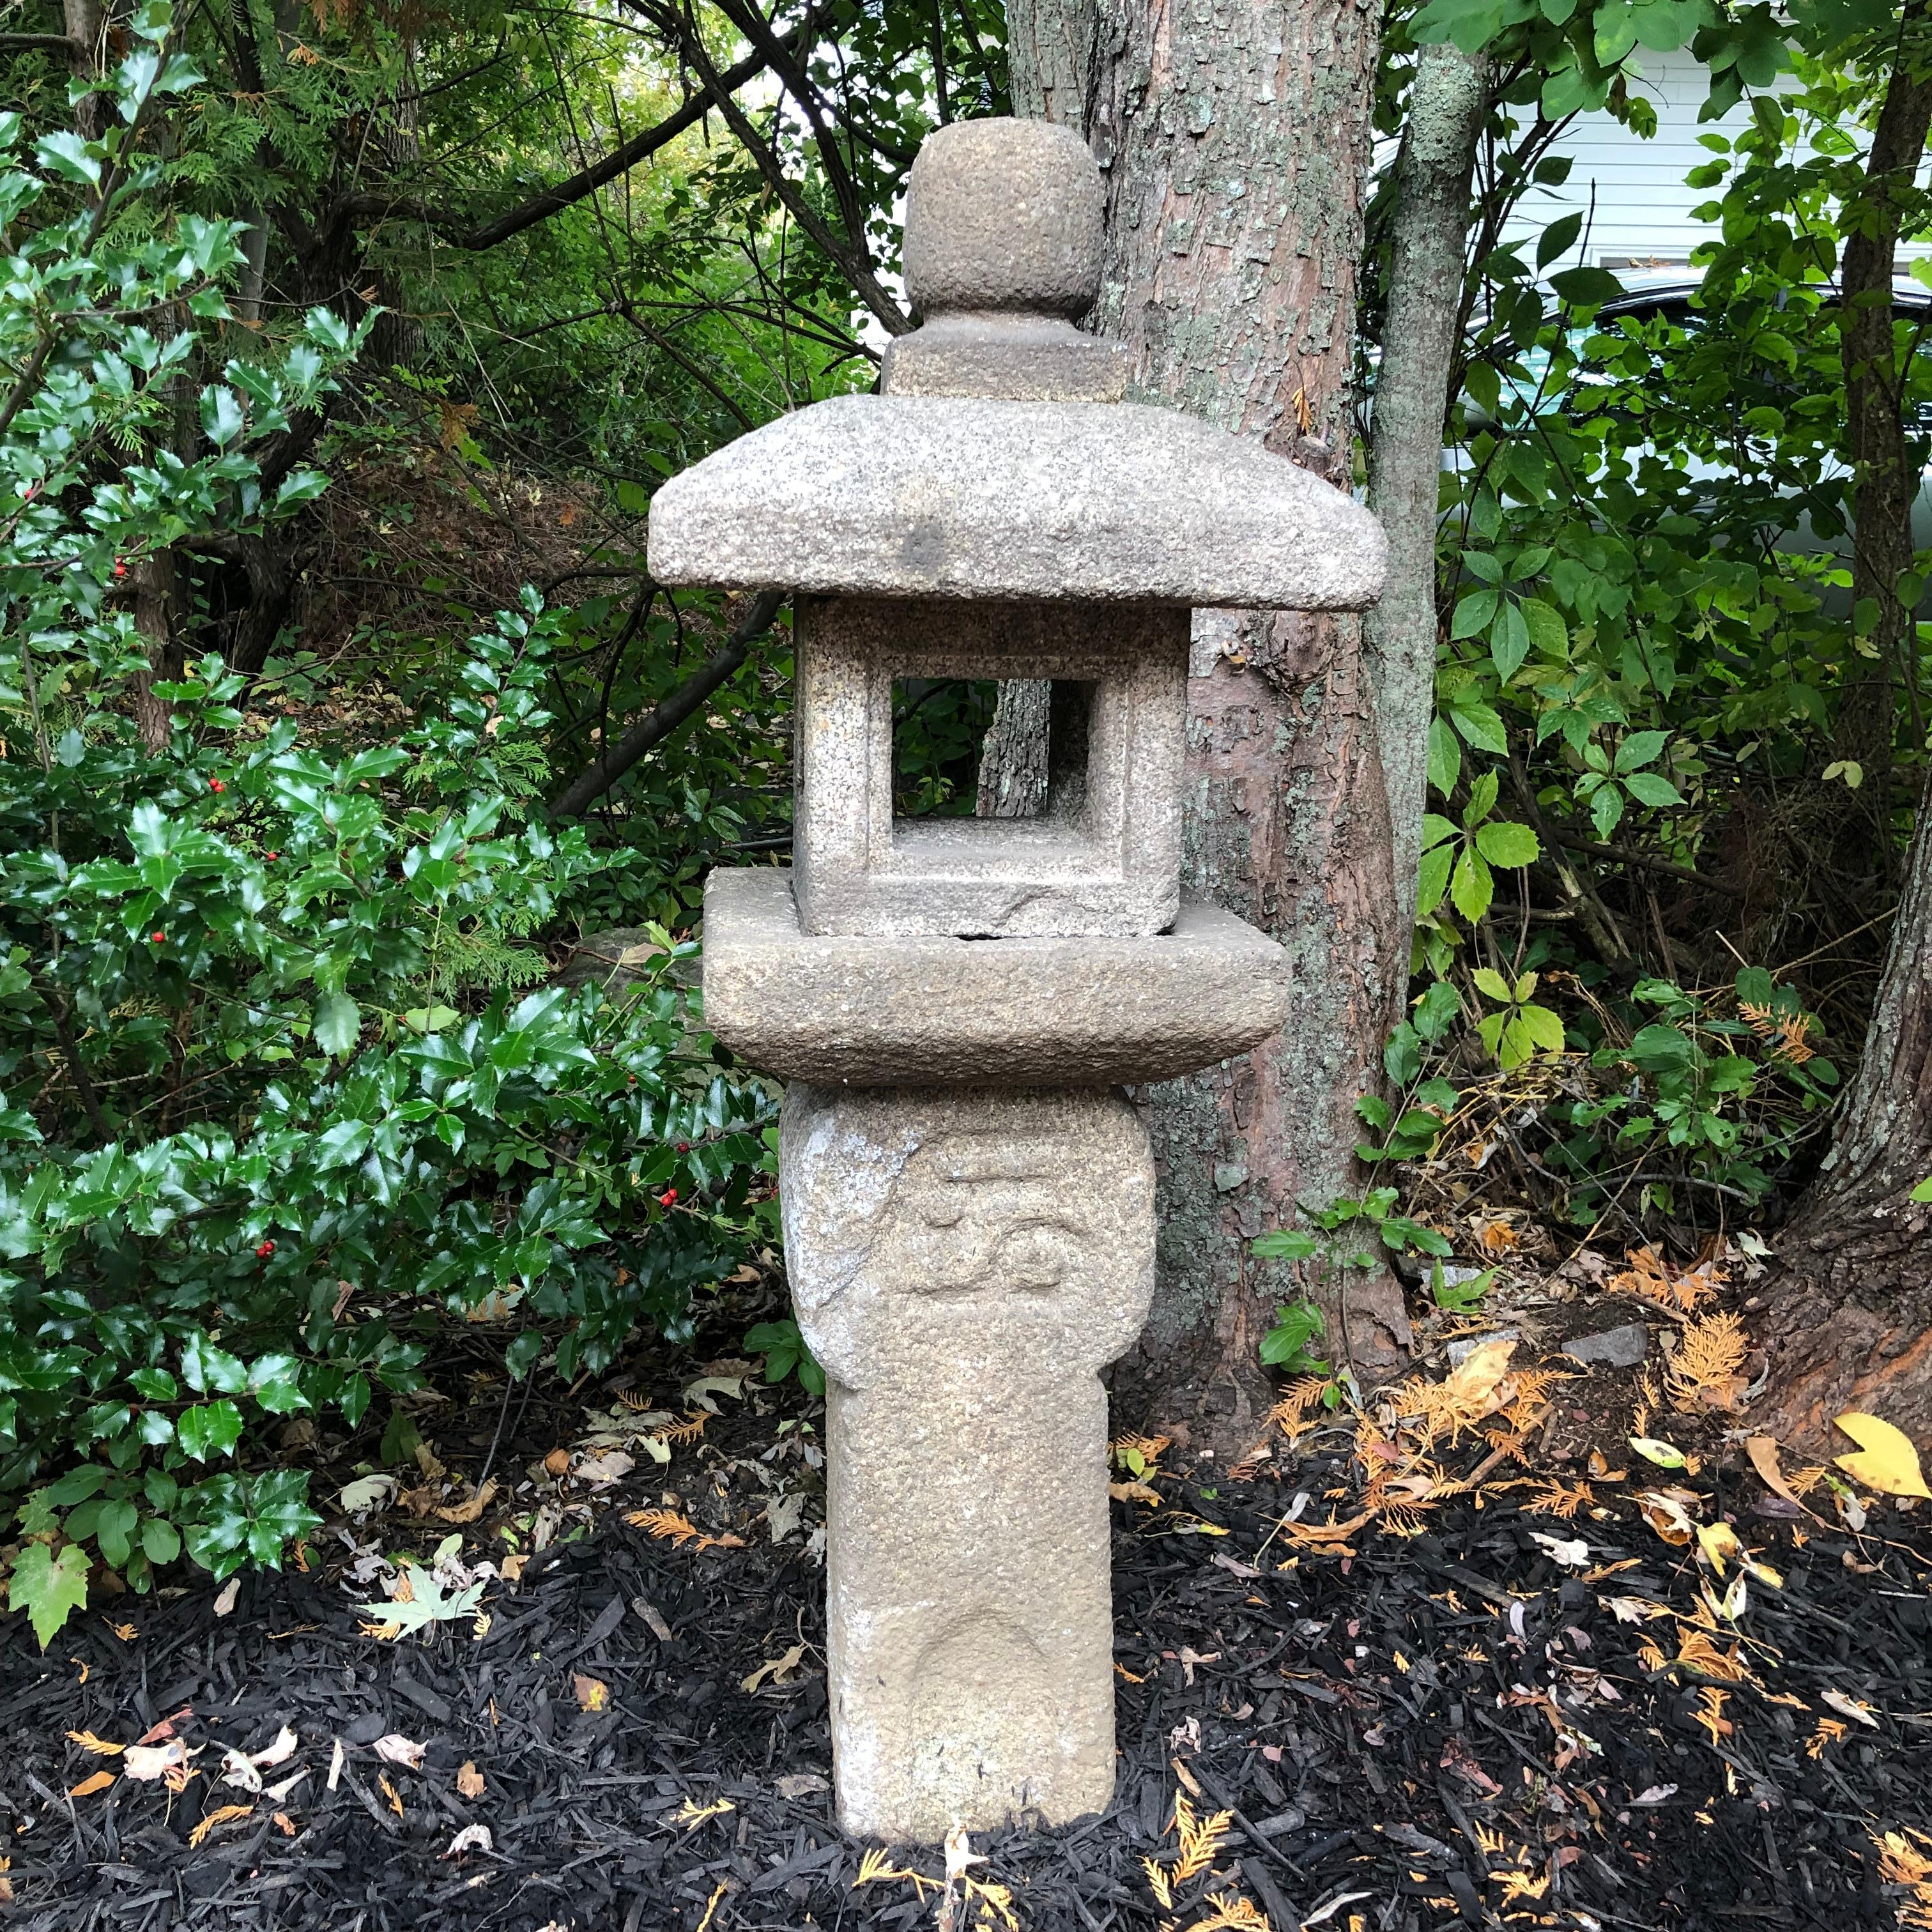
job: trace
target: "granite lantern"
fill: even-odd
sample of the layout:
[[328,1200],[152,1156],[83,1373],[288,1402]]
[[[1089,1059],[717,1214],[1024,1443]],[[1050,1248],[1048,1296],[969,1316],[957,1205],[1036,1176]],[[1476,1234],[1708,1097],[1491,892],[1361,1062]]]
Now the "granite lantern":
[[[745,436],[664,486],[651,509],[650,567],[657,581],[794,594],[797,785],[793,867],[714,871],[705,892],[704,993],[707,1024],[752,1065],[786,1081],[780,1168],[787,1265],[800,1328],[828,1376],[828,1652],[837,1804],[848,1830],[916,1840],[1030,1815],[1054,1822],[1106,1805],[1115,1776],[1105,1395],[1098,1374],[1138,1332],[1153,1288],[1155,1174],[1146,1131],[1119,1088],[1176,1076],[1252,1047],[1289,1016],[1286,955],[1260,932],[1180,893],[1181,790],[1190,612],[1208,607],[1357,610],[1378,592],[1384,548],[1374,520],[1346,495],[1262,448],[1183,416],[1124,403],[1124,352],[1073,327],[1098,292],[1102,203],[1099,171],[1076,135],[1048,123],[955,123],[928,140],[910,175],[904,250],[908,290],[923,324],[887,350],[880,394],[822,401]],[[1052,682],[1046,800],[1033,818],[909,820],[894,816],[892,720],[896,680],[1040,679]]]

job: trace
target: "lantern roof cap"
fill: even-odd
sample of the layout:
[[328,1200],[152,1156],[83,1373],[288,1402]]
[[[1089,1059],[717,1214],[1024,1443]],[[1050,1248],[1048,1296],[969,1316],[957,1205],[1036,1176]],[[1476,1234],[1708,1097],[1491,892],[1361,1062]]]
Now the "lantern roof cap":
[[907,394],[836,397],[782,417],[738,439],[661,487],[650,506],[649,568],[658,584],[850,596],[1143,602],[1202,607],[1354,610],[1374,602],[1384,575],[1385,542],[1377,520],[1347,494],[1256,443],[1176,412],[1136,404]]

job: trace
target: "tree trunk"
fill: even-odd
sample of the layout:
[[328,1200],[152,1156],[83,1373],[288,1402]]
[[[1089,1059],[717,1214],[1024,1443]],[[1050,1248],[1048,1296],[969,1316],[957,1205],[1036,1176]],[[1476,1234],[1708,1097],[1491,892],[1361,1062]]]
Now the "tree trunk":
[[1932,778],[1922,800],[1905,894],[1896,914],[1886,972],[1857,1073],[1846,1095],[1832,1152],[1799,1216],[1780,1245],[1780,1273],[1767,1292],[1762,1326],[1771,1360],[1770,1382],[1754,1416],[1785,1438],[1815,1450],[1828,1444],[1832,1418],[1849,1408],[1876,1412],[1932,1450],[1932,1202],[1913,1202],[1911,1192],[1932,1173]]
[[137,678],[135,692],[136,725],[144,748],[156,754],[166,749],[171,731],[172,704],[153,692],[154,682],[179,680],[184,668],[184,651],[176,631],[175,556],[172,549],[162,547],[136,564],[134,572],[135,627],[148,647],[148,668]]
[[[1408,938],[1394,930],[1389,811],[1354,620],[1224,611],[1198,615],[1192,668],[1184,884],[1270,932],[1292,954],[1298,995],[1291,1028],[1237,1061],[1150,1090],[1147,1097],[1160,1178],[1159,1274],[1154,1307],[1142,1342],[1115,1371],[1114,1396],[1128,1418],[1187,1428],[1196,1439],[1245,1447],[1272,1396],[1257,1351],[1278,1299],[1306,1292],[1286,1268],[1250,1256],[1252,1238],[1292,1217],[1295,1205],[1358,1191],[1353,1101],[1378,1078],[1379,1052],[1404,980]],[[1108,268],[1094,326],[1134,350],[1133,398],[1178,406],[1246,435],[1348,487],[1352,326],[1376,64],[1376,11],[1363,5],[1106,0],[1094,31],[1095,77],[1085,131],[1108,178]],[[1078,82],[1089,7],[1030,0],[1010,43],[1016,104],[1061,105]],[[1379,1272],[1328,1307],[1330,1348],[1372,1379],[1394,1366],[1408,1338],[1399,1285]]]
[[[1922,794],[1904,896],[1894,914],[1887,963],[1855,1078],[1842,1104],[1832,1150],[1781,1245],[1780,1271],[1766,1293],[1770,1375],[1758,1414],[1781,1436],[1814,1451],[1834,1448],[1832,1419],[1848,1408],[1872,1410],[1932,1447],[1932,1202],[1913,1202],[1912,1192],[1932,1173],[1932,777]],[[1878,850],[1880,882],[1891,881],[1889,772],[1894,720],[1894,658],[1916,677],[1913,614],[1897,597],[1897,577],[1912,563],[1911,508],[1920,482],[1907,450],[1891,296],[1902,196],[1910,194],[1932,123],[1932,79],[1916,76],[1906,52],[1924,30],[1927,0],[1910,0],[1867,165],[1869,190],[1847,217],[1855,224],[1843,255],[1841,340],[1855,476],[1854,598],[1876,602],[1877,658],[1863,680],[1846,691],[1838,748],[1867,766],[1864,849]]]
[[[1911,198],[1932,118],[1932,74],[1920,74],[1906,56],[1924,29],[1928,0],[1909,0],[1902,16],[1896,56],[1867,159],[1865,190],[1846,213],[1850,228],[1840,264],[1841,353],[1846,394],[1848,440],[1853,464],[1853,603],[1876,614],[1864,643],[1874,656],[1856,658],[1848,671],[1834,742],[1837,756],[1858,764],[1865,776],[1856,836],[1888,844],[1897,677],[1916,676],[1916,611],[1900,602],[1898,580],[1913,562],[1911,509],[1922,480],[1908,448],[1903,406],[1904,368],[1896,349],[1892,290],[1904,206]],[[1880,862],[1880,885],[1888,889],[1894,878],[1888,854]]]
[[980,818],[1024,818],[1038,815],[1047,795],[1048,774],[1048,728],[1052,688],[1050,680],[1004,680],[1000,685],[994,718],[986,735],[982,752],[976,811]]
[[1473,168],[1491,97],[1491,62],[1448,44],[1420,48],[1395,175],[1396,202],[1389,236],[1388,290],[1382,355],[1375,381],[1368,501],[1382,522],[1389,543],[1388,572],[1381,602],[1364,620],[1389,798],[1398,932],[1413,926],[1426,781],[1426,751],[1438,649],[1436,542],[1443,432],[1456,356],[1456,326],[1465,274]]

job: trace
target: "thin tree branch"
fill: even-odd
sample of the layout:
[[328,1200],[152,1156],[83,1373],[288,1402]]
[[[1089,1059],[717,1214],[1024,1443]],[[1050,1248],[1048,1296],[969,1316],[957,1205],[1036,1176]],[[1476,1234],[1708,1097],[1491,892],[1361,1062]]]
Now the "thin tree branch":
[[649,752],[685,722],[746,661],[751,644],[767,630],[788,593],[770,589],[760,592],[724,644],[712,653],[694,676],[631,727],[612,749],[573,782],[551,806],[554,816],[580,816]]

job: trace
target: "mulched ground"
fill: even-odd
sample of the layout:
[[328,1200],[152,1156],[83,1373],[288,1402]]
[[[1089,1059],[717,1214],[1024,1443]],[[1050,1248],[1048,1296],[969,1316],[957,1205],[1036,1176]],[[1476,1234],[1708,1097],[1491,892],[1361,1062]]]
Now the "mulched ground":
[[[43,1928],[610,1928],[612,1932],[1003,1924],[998,1895],[943,1896],[936,1852],[907,1850],[872,1877],[832,1815],[812,1403],[795,1390],[684,1390],[700,1369],[666,1355],[512,1421],[495,1466],[508,1484],[455,1559],[482,1586],[479,1612],[389,1640],[354,1603],[382,1598],[383,1556],[433,1554],[448,1525],[410,1520],[445,1484],[314,1538],[308,1573],[247,1578],[225,1616],[206,1585],[89,1612],[40,1656],[20,1618],[0,1623],[0,1850],[10,1858],[9,1924]],[[1660,1472],[1639,1468],[1564,1518],[1545,1484],[1440,1502],[1414,1536],[1364,1532],[1345,1554],[1297,1549],[1292,1528],[1352,1506],[1351,1438],[1330,1427],[1239,1481],[1183,1457],[1159,1507],[1117,1502],[1114,1562],[1120,1779],[1109,1811],[1066,1828],[976,1840],[975,1876],[1010,1892],[1012,1923],[1030,1932],[1250,1925],[1373,1932],[1510,1924],[1600,1928],[1932,1925],[1932,1888],[1882,1863],[1883,1834],[1932,1827],[1932,1613],[1921,1519],[1885,1509],[1857,1533],[1806,1521],[1716,1460],[1678,1484],[1724,1513],[1784,1587],[1750,1583],[1742,1638],[1694,1606],[1725,1586],[1644,1522],[1630,1496]],[[70,1732],[127,1744],[170,1718],[195,1772],[180,1792],[124,1777],[82,1796],[72,1788],[126,1760],[92,1754]],[[423,1414],[421,1430],[452,1471],[478,1469],[504,1410],[480,1378],[470,1401]],[[600,1484],[656,1398],[673,1415],[715,1402],[700,1437]],[[222,1784],[223,1752],[264,1750],[288,1726],[296,1749],[259,1776],[280,1798]],[[703,1547],[626,1520],[644,1508],[743,1544]],[[475,1568],[545,1536],[514,1586]],[[422,1746],[414,1768],[375,1748],[395,1736]],[[1200,1868],[1180,1875],[1180,1800]],[[480,1825],[488,1846],[449,1854],[457,1835]]]

